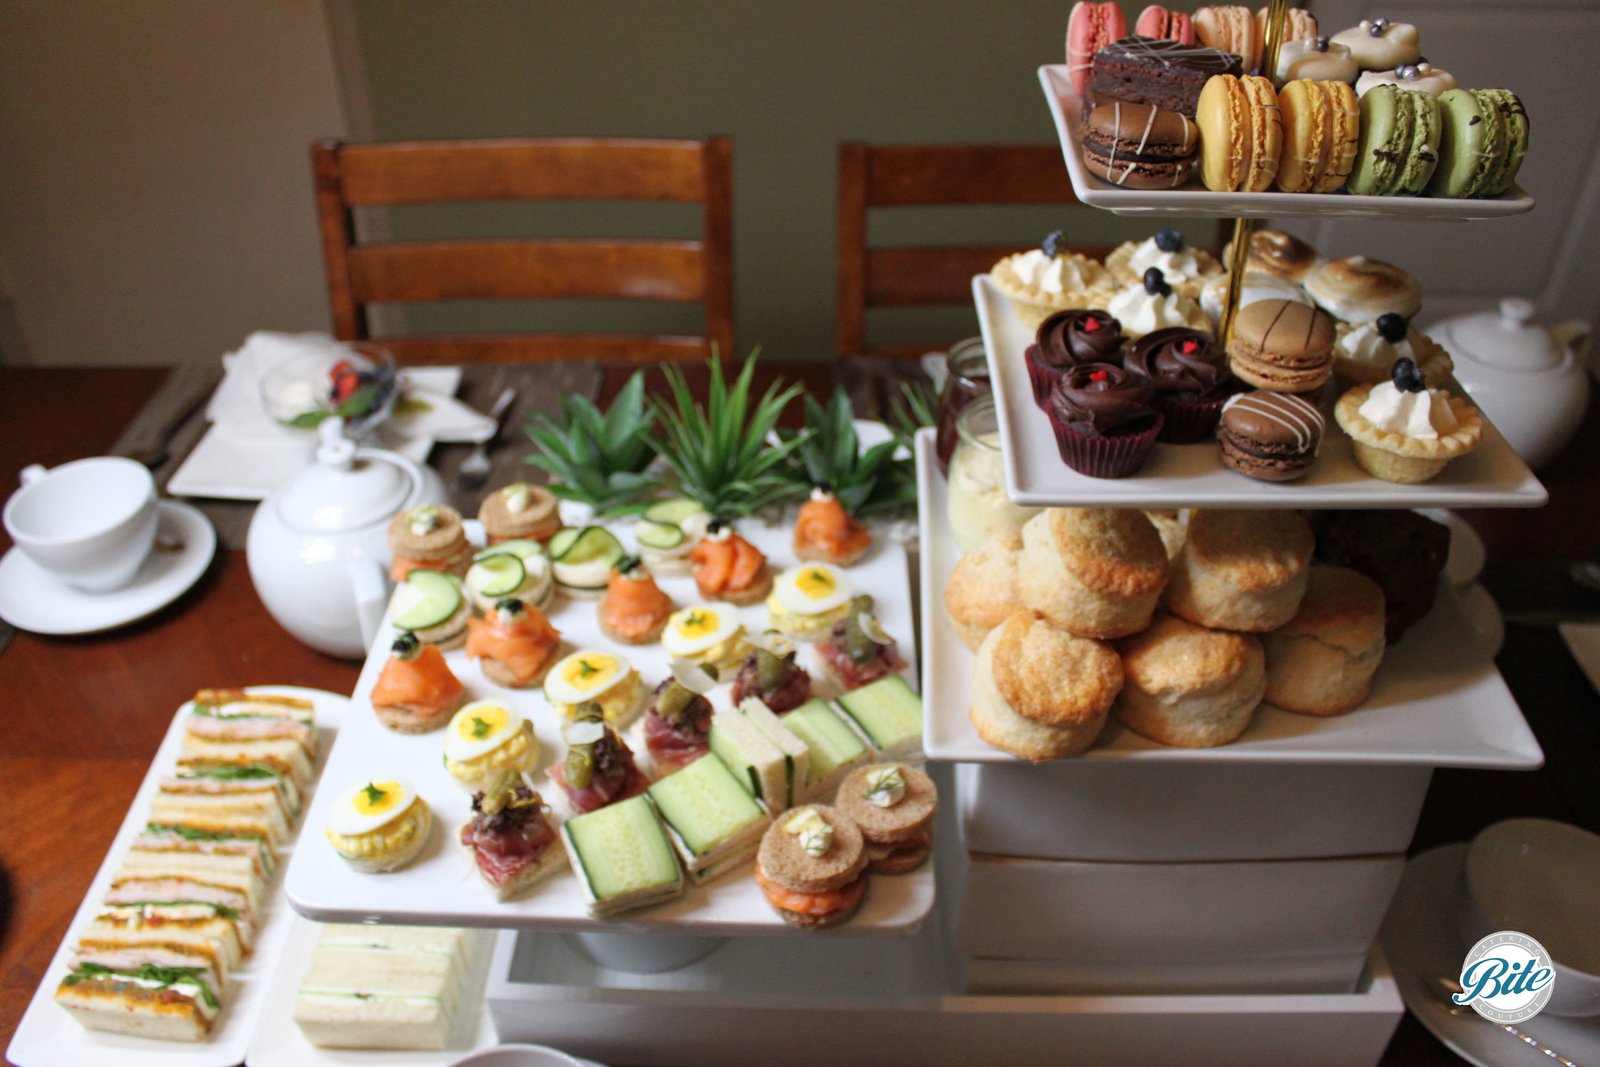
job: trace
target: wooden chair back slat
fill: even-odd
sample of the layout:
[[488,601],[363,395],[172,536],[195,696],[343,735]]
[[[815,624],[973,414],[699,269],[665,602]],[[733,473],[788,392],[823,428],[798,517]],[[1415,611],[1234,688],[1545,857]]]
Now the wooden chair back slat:
[[497,240],[484,241],[401,243],[358,246],[350,251],[351,288],[357,302],[416,301],[486,298],[611,298],[663,301],[697,301],[702,297],[705,281],[701,242],[586,240]]
[[609,363],[642,363],[700,361],[712,355],[712,344],[704,338],[671,336],[584,334],[532,334],[480,335],[377,338],[378,342],[390,350],[398,362],[412,364],[450,364],[480,362],[541,362],[587,360]]
[[552,139],[524,140],[409,142],[345,146],[341,161],[346,202],[356,206],[472,201],[538,200],[618,200],[696,202],[706,194],[706,164],[702,142],[665,140]]
[[948,145],[870,146],[866,173],[868,205],[874,207],[967,204],[1045,204],[1076,203],[1068,181],[1059,145],[996,145],[974,146]]
[[[340,340],[382,340],[402,362],[508,361],[594,359],[621,361],[698,360],[713,351],[728,359],[734,354],[732,243],[731,143],[724,137],[698,141],[618,139],[540,139],[420,142],[356,145],[321,141],[312,150],[319,222],[334,334]],[[356,231],[353,207],[450,202],[577,199],[702,203],[702,234],[700,240],[535,239],[362,243]],[[508,298],[586,298],[697,302],[705,306],[704,336],[529,334],[374,338],[366,309],[369,303]]]

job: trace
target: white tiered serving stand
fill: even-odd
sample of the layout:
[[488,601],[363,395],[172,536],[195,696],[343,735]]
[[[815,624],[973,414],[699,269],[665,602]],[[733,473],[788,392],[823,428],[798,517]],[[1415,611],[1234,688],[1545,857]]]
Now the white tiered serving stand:
[[[1106,943],[1111,953],[1142,943],[1162,954],[1162,938],[1132,927],[1164,914],[1174,939],[1200,945],[1191,958],[1175,952],[1143,970],[1132,957],[1106,962],[1104,971],[1134,989],[1167,979],[1169,988],[1248,987],[1276,970],[1285,990],[1302,980],[1314,987],[1357,956],[1308,958],[1299,972],[1286,954],[1230,968],[1224,952],[1317,939],[1315,913],[1296,919],[1274,894],[1293,881],[1296,863],[1349,878],[1349,891],[1328,899],[1363,913],[1341,921],[1370,946],[1402,865],[1434,766],[1532,769],[1544,756],[1492,661],[1493,654],[1450,589],[1442,588],[1434,611],[1388,651],[1369,703],[1349,715],[1321,720],[1263,707],[1244,736],[1230,745],[1204,750],[1165,749],[1115,726],[1082,758],[1034,767],[985,745],[968,722],[972,659],[940,609],[944,582],[959,555],[943,520],[943,486],[926,461],[923,475],[922,604],[926,749],[931,759],[954,761],[961,841],[954,853],[983,878],[941,883],[941,904],[955,919],[954,947],[995,959],[973,960],[967,976],[1032,989],[1093,986],[1097,976],[1070,955]],[[1548,500],[1544,488],[1491,425],[1479,449],[1431,483],[1403,487],[1368,477],[1354,464],[1348,441],[1332,423],[1318,465],[1304,481],[1282,485],[1253,481],[1219,466],[1213,445],[1157,446],[1144,471],[1127,479],[1096,481],[1061,464],[1047,418],[1035,407],[1022,362],[1031,337],[982,275],[972,283],[995,393],[1007,493],[1015,503],[1031,506],[1298,508],[1535,507]],[[1061,66],[1046,66],[1038,72],[1078,200],[1126,216],[1235,217],[1231,275],[1241,278],[1254,218],[1307,216],[1391,220],[1463,221],[1516,215],[1534,206],[1520,186],[1489,200],[1123,190],[1084,169],[1078,134],[1083,109]],[[1403,1008],[1395,1000],[1359,1023],[1343,1014],[1346,991],[1301,995],[1310,1016],[1337,1032],[1377,1034],[1377,1042],[1328,1049],[1325,1061],[1358,1065],[1376,1062]],[[1251,915],[1231,927],[1188,912],[1191,895],[1214,883]],[[1048,930],[1030,929],[1023,900],[1051,900],[1096,912],[1097,925],[1071,915]],[[1160,1016],[1185,1054],[1210,1040],[1194,1019],[1176,1012]],[[1241,1010],[1265,998],[1246,994],[1212,998]],[[1101,907],[1093,892],[1122,890],[1115,907]],[[1237,291],[1229,293],[1223,335],[1237,310]],[[1360,982],[1370,982],[1380,962],[1374,953]],[[1285,1057],[1298,1062],[1312,1045],[1307,1042]],[[1165,910],[1157,887],[1171,886]],[[1287,4],[1274,0],[1277,25]]]

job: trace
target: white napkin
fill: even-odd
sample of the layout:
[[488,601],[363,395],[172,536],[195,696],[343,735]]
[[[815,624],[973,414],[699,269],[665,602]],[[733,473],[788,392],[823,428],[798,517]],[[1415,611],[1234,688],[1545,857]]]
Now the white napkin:
[[[283,426],[266,411],[260,392],[260,379],[285,362],[310,354],[327,356],[330,364],[345,355],[342,345],[326,334],[259,331],[250,334],[238,350],[224,355],[225,376],[206,407],[206,418],[231,437],[283,439],[287,435],[295,437],[309,436],[306,430]],[[390,439],[430,438],[435,440],[475,442],[488,439],[495,430],[491,419],[455,398],[415,386],[401,371],[403,395],[415,401],[384,423],[384,435]]]

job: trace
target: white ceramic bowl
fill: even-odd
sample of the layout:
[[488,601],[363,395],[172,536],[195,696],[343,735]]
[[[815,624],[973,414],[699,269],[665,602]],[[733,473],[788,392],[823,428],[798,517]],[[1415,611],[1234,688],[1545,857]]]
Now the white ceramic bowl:
[[1523,818],[1500,821],[1483,830],[1471,843],[1464,867],[1464,900],[1458,916],[1464,947],[1498,930],[1517,930],[1538,940],[1552,955],[1556,977],[1551,999],[1544,1011],[1556,1016],[1600,1016],[1600,862],[1600,836],[1571,825],[1545,819]]
[[508,1044],[478,1051],[454,1062],[450,1067],[585,1067],[586,1061],[580,1061],[558,1050],[544,1046],[524,1044]]

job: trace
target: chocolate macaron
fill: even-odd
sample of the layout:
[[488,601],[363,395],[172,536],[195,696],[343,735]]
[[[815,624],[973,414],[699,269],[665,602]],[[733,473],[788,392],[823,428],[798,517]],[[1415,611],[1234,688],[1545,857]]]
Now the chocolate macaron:
[[1083,138],[1086,167],[1095,174],[1120,187],[1135,189],[1172,189],[1183,185],[1190,177],[1199,146],[1198,130],[1194,122],[1178,112],[1151,105],[1112,100],[1093,109],[1084,123]]
[[1266,481],[1291,481],[1307,473],[1319,450],[1326,424],[1324,416],[1315,405],[1298,396],[1261,391],[1232,396],[1223,407],[1217,438],[1221,459],[1224,465],[1247,476]]
[[1289,300],[1276,299],[1259,301],[1242,308],[1238,313],[1226,348],[1234,374],[1247,383],[1262,389],[1286,393],[1306,393],[1321,389],[1331,373],[1335,332],[1333,320],[1326,312]]

